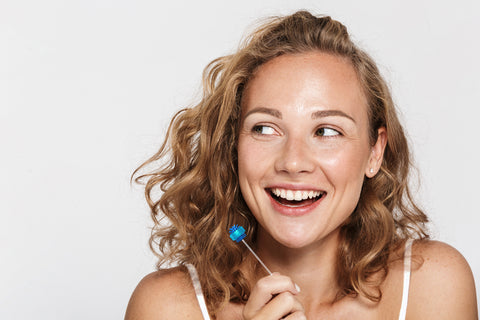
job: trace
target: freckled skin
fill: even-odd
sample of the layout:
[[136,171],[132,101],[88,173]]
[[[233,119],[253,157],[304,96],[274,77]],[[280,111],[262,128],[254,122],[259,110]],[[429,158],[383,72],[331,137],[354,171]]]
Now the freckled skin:
[[[238,147],[239,180],[242,193],[249,207],[260,224],[259,239],[264,230],[279,244],[291,248],[299,248],[311,245],[333,232],[338,232],[338,228],[353,211],[358,201],[363,180],[373,162],[372,147],[369,143],[367,109],[366,100],[352,66],[344,59],[324,53],[308,53],[304,54],[280,56],[261,66],[253,78],[248,84],[242,100],[242,121]],[[305,185],[328,193],[316,208],[306,215],[292,217],[279,214],[272,205],[265,188],[278,184]],[[323,117],[311,117],[316,112],[338,110],[349,117],[337,115]],[[256,108],[271,108],[277,115],[261,112],[252,112]],[[265,126],[258,130],[258,125]]]
[[[339,288],[335,277],[339,227],[352,212],[357,204],[364,176],[371,177],[379,170],[387,137],[385,129],[378,129],[379,138],[374,146],[369,146],[366,104],[352,67],[340,58],[320,53],[280,56],[261,66],[255,76],[248,84],[242,100],[242,121],[238,149],[239,180],[243,196],[259,223],[257,238],[257,252],[271,269],[282,273],[257,279],[262,275],[251,276],[252,293],[246,304],[229,303],[217,313],[216,319],[278,319],[287,316],[298,319],[397,319],[402,298],[403,272],[403,251],[393,252],[387,277],[381,286],[383,295],[380,303],[374,303],[363,296],[347,297],[333,303]],[[459,319],[478,320],[478,315],[473,276],[467,262],[456,250],[440,242],[416,241],[411,249],[414,260],[412,271],[406,319],[411,320],[442,320]],[[152,273],[143,279],[133,293],[125,315],[125,320],[176,319],[203,319],[191,280],[185,268],[178,267]],[[301,215],[289,216],[276,209],[265,189],[277,186],[327,191],[327,196],[312,209]],[[312,118],[312,114],[331,110],[339,111],[333,116]],[[295,283],[302,289],[297,293]]]

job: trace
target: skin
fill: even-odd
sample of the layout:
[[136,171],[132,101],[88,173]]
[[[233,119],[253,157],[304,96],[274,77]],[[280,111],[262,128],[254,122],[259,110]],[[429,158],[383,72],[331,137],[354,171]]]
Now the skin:
[[[334,280],[333,270],[340,227],[351,214],[358,202],[364,177],[373,176],[380,166],[387,137],[384,127],[378,130],[379,137],[375,145],[370,146],[366,99],[351,65],[342,59],[328,54],[311,53],[299,55],[287,55],[274,59],[261,67],[247,86],[242,102],[243,115],[238,147],[239,182],[245,200],[260,225],[257,237],[259,252],[267,264],[283,273],[295,275],[295,280],[310,298],[322,302],[332,302],[339,289]],[[294,208],[277,204],[268,191],[274,188],[293,190],[318,191],[325,193],[321,199],[311,206]],[[327,268],[317,276],[319,264]],[[248,314],[251,306],[247,303],[246,309]]]
[[[402,296],[403,272],[403,249],[392,253],[388,275],[381,287],[383,298],[379,303],[374,303],[362,296],[334,299],[339,288],[335,280],[335,256],[339,238],[339,228],[352,213],[358,201],[363,180],[374,176],[380,167],[388,135],[384,128],[378,129],[378,140],[372,145],[369,140],[366,100],[352,66],[344,59],[324,53],[313,52],[304,54],[280,56],[262,65],[247,85],[242,101],[242,117],[238,148],[238,162],[240,186],[246,202],[259,223],[257,238],[258,253],[271,270],[279,271],[270,276],[251,278],[252,292],[246,305],[229,304],[218,314],[217,319],[397,319]],[[478,319],[473,276],[464,258],[454,248],[439,242],[423,241],[414,243],[413,252],[414,256],[407,313],[407,319]],[[126,319],[202,319],[189,274],[181,267],[153,272],[142,280],[133,294],[127,309]],[[306,207],[294,208],[276,203],[270,194],[272,188],[321,191],[325,194],[320,200]],[[295,283],[302,289],[298,292]]]
[[[280,246],[295,249],[296,253],[317,251],[318,240],[325,238],[338,229],[353,211],[358,201],[365,175],[373,176],[369,169],[377,171],[380,165],[386,140],[385,128],[380,129],[378,142],[373,147],[369,144],[367,109],[365,99],[353,68],[343,60],[327,54],[283,55],[263,65],[248,85],[242,101],[243,114],[238,146],[238,166],[240,187],[247,204],[261,226],[258,236],[259,246]],[[327,192],[317,206],[304,215],[301,208],[286,213],[287,208],[279,208],[272,205],[271,198],[266,190],[274,187],[299,190],[313,190]]]

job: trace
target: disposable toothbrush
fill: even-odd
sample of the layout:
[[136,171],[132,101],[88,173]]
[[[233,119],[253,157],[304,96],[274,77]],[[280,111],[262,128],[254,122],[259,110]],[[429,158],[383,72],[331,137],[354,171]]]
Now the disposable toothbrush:
[[237,243],[242,242],[247,248],[254,256],[257,260],[267,272],[270,276],[272,273],[268,268],[253,250],[244,239],[246,236],[245,229],[241,226],[237,225],[233,225],[229,230],[229,234],[231,239]]
[[[247,248],[254,256],[261,265],[267,272],[270,276],[272,273],[268,268],[253,250],[244,239],[246,236],[245,229],[241,226],[237,225],[233,225],[229,230],[229,234],[231,239],[237,243],[242,242]],[[299,286],[295,283],[294,282],[295,287],[298,291],[299,292],[301,291]]]

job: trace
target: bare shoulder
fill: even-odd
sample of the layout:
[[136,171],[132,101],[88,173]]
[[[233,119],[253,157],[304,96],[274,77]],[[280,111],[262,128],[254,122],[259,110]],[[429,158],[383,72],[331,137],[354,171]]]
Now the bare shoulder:
[[193,287],[188,272],[184,267],[175,267],[175,268],[156,271],[146,276],[139,282],[130,299],[125,316],[125,320],[133,320],[142,319],[146,320],[155,319],[169,319],[184,318],[195,319],[199,311]]
[[478,315],[474,280],[472,272],[465,258],[454,248],[444,243],[436,241],[416,241],[413,246],[412,251],[412,268],[410,290],[407,313],[407,319],[478,319]]

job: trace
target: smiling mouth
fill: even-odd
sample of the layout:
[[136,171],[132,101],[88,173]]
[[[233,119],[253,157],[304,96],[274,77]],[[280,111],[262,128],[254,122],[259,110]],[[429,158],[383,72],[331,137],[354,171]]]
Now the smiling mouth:
[[273,188],[271,189],[267,189],[272,198],[277,202],[282,205],[289,207],[301,207],[310,205],[324,197],[327,193],[323,191],[307,190],[292,190],[277,188]]

